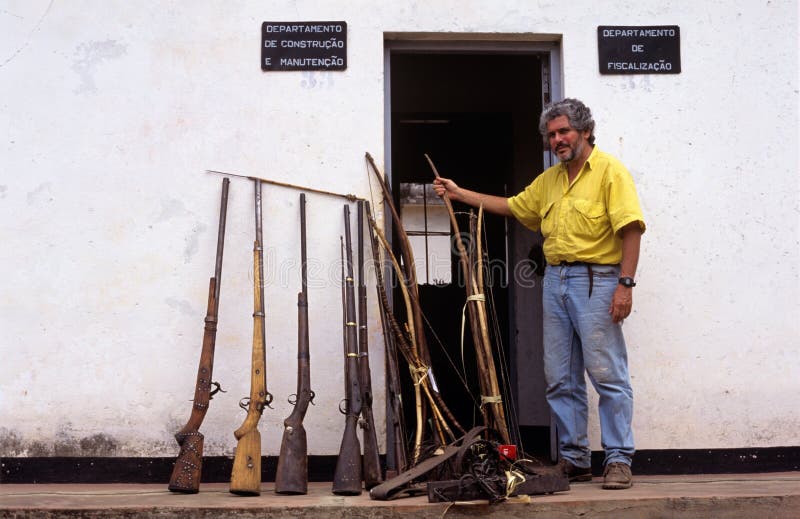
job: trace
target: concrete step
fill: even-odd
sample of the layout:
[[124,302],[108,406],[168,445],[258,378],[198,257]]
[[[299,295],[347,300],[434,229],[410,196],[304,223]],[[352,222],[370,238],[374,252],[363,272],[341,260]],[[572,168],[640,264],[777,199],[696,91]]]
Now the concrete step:
[[663,476],[635,476],[633,488],[626,490],[609,491],[601,488],[602,478],[595,478],[592,482],[572,484],[570,490],[546,496],[522,496],[497,505],[479,501],[464,503],[428,503],[425,496],[382,502],[370,500],[367,493],[353,497],[341,497],[330,494],[331,483],[309,483],[309,494],[302,496],[281,496],[273,493],[273,484],[263,484],[261,496],[241,497],[229,493],[227,484],[204,484],[197,495],[172,494],[164,485],[140,484],[0,484],[0,517],[30,518],[82,517],[157,517],[163,519],[186,517],[209,518],[271,518],[296,517],[330,519],[390,518],[411,516],[424,518],[459,517],[516,518],[528,517],[655,518],[661,517],[700,518],[800,518],[800,472],[751,474]]

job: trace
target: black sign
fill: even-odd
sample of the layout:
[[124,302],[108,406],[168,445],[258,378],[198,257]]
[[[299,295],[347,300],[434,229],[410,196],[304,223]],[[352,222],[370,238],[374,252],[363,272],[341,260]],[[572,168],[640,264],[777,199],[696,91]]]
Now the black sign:
[[599,69],[601,74],[676,74],[681,72],[680,51],[680,31],[678,26],[598,26]]
[[263,22],[262,27],[261,67],[263,71],[286,70],[345,70],[347,65],[346,54],[347,30],[346,22],[338,21],[336,22]]

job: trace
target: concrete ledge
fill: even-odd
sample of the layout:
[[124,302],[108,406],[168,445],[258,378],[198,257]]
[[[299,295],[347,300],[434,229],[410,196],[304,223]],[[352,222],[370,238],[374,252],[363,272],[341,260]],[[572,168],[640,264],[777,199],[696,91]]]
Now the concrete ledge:
[[481,502],[450,504],[429,504],[425,496],[388,502],[371,501],[366,493],[355,497],[341,497],[330,494],[330,483],[311,483],[306,496],[281,496],[273,494],[273,484],[264,484],[261,497],[242,497],[229,494],[227,484],[204,484],[197,495],[171,494],[165,485],[104,484],[90,485],[50,484],[46,485],[16,484],[0,484],[0,517],[30,518],[82,517],[154,517],[163,518],[194,517],[205,518],[296,517],[330,519],[390,518],[410,516],[428,518],[455,517],[519,518],[532,516],[568,518],[572,517],[615,518],[690,517],[739,518],[745,517],[794,518],[800,516],[800,472],[761,474],[666,476],[638,476],[632,489],[621,491],[601,490],[601,478],[595,478],[593,482],[573,484],[569,491],[547,496],[522,497],[494,506]]

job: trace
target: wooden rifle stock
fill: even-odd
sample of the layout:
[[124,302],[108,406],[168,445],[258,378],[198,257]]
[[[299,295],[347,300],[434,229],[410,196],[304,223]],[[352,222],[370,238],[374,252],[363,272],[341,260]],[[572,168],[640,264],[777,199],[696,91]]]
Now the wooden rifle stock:
[[344,431],[336,466],[332,488],[333,493],[339,495],[359,495],[362,490],[361,482],[362,478],[361,450],[357,434],[358,420],[362,405],[358,371],[358,364],[355,298],[353,278],[353,268],[352,247],[350,231],[350,208],[345,204],[344,211],[346,250],[346,276],[344,280],[345,294],[345,367],[346,395],[345,412],[346,418]]
[[[210,278],[207,307],[201,353],[197,374],[192,410],[189,419],[182,429],[174,435],[180,448],[168,486],[169,491],[184,493],[198,493],[200,483],[204,437],[199,430],[214,394],[221,389],[219,384],[211,381],[216,337],[222,264],[229,184],[229,179],[223,179],[220,212],[215,270],[215,276]],[[212,390],[212,385],[217,388]]]
[[368,350],[367,319],[367,291],[364,279],[364,253],[363,234],[364,206],[365,202],[360,200],[357,206],[358,225],[357,226],[358,236],[357,241],[358,263],[358,331],[359,375],[362,398],[361,419],[360,423],[362,430],[364,447],[363,460],[363,475],[365,487],[368,490],[383,482],[377,438],[372,406],[372,389]]
[[298,295],[298,365],[297,388],[294,410],[284,422],[284,428],[276,474],[275,492],[282,494],[306,494],[308,477],[307,438],[303,422],[309,403],[313,403],[314,393],[310,388],[310,362],[308,316],[307,287],[306,219],[305,214],[305,194],[300,194],[301,243],[301,268],[302,290]]
[[243,495],[259,495],[261,482],[261,436],[257,426],[263,412],[264,407],[268,407],[272,400],[272,395],[267,392],[266,383],[264,292],[263,281],[263,252],[261,218],[261,181],[255,180],[256,239],[254,243],[253,255],[254,269],[254,318],[250,396],[240,402],[240,406],[247,409],[247,415],[243,423],[233,434],[238,439],[231,476],[230,493]]

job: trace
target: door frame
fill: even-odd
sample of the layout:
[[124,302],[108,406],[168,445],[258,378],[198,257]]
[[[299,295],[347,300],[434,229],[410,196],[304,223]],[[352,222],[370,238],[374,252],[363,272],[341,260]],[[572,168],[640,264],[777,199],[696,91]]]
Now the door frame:
[[[392,103],[391,80],[391,56],[396,53],[415,54],[445,54],[449,53],[510,55],[533,54],[541,56],[542,106],[563,98],[563,79],[561,35],[557,34],[511,33],[500,34],[492,33],[438,33],[416,32],[385,32],[384,37],[384,172],[390,185],[392,185]],[[555,163],[555,158],[545,145],[541,165],[543,171]],[[390,241],[393,235],[391,218],[384,218],[385,234]],[[551,457],[555,460],[556,448],[554,437],[554,426],[551,422]],[[393,300],[390,287],[386,287],[390,304]],[[516,387],[516,372],[511,373],[512,384]],[[387,462],[391,463],[391,454],[387,448]],[[516,313],[515,309],[509,308],[509,314]],[[387,446],[391,439],[387,437]],[[387,427],[387,434],[391,433]]]

